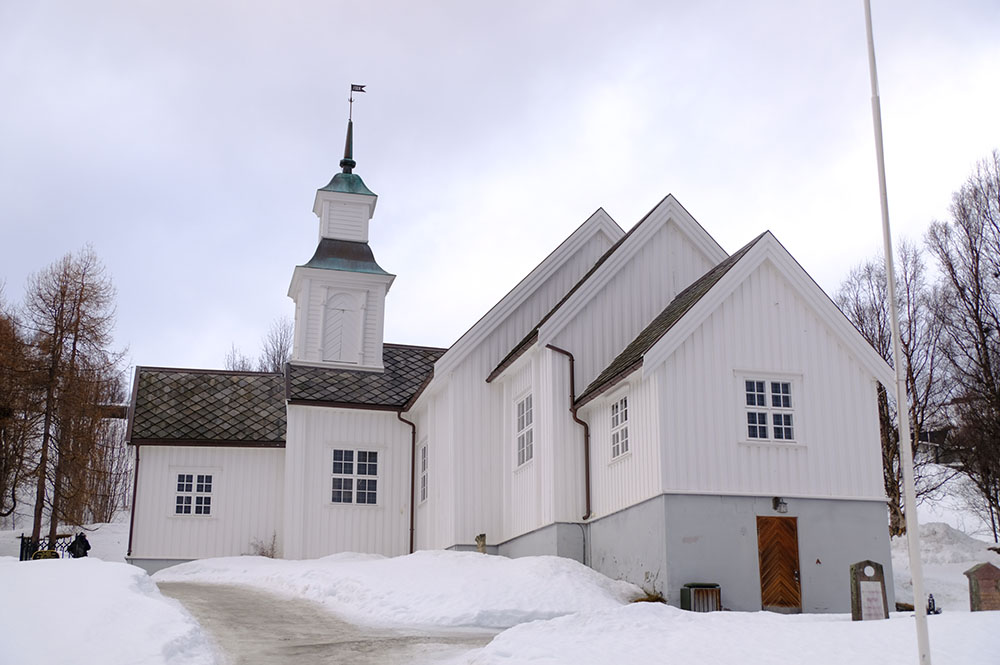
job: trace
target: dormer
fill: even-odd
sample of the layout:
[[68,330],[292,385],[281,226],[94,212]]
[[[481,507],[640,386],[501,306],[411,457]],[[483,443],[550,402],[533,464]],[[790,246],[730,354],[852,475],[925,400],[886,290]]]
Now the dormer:
[[288,293],[295,303],[295,326],[292,361],[297,363],[340,368],[381,371],[383,367],[382,353],[385,297],[395,277],[378,266],[368,242],[368,225],[374,211],[377,197],[353,171],[353,126],[349,120],[344,158],[340,163],[343,171],[335,175],[328,185],[317,191],[313,210],[319,219],[319,241],[313,256],[308,262],[295,268]]

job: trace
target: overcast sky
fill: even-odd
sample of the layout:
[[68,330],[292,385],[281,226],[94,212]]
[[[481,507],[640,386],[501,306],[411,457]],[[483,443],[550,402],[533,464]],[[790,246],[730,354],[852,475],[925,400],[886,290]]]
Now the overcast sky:
[[[862,0],[726,2],[629,1],[275,2],[65,2],[0,3],[0,273],[8,300],[20,301],[27,276],[89,242],[106,265],[118,290],[117,341],[132,364],[220,368],[231,342],[254,356],[271,321],[294,310],[286,291],[295,265],[307,262],[316,247],[318,222],[311,212],[314,195],[339,170],[351,82],[368,85],[354,105],[356,171],[379,197],[369,242],[380,265],[398,276],[387,298],[386,342],[448,346],[599,206],[627,230],[669,192],[731,253],[768,228],[831,295],[851,267],[880,250],[881,233]],[[919,240],[930,220],[947,218],[949,201],[979,159],[1000,146],[1000,5],[995,1],[872,0],[893,233]]]

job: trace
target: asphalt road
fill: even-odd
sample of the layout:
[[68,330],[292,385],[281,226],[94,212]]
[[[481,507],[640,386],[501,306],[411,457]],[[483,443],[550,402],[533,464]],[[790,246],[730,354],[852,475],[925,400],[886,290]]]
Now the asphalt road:
[[184,583],[160,583],[159,587],[163,594],[179,600],[214,638],[226,657],[226,665],[320,665],[347,663],[352,665],[441,663],[489,642],[495,633],[476,630],[423,633],[393,631],[361,627],[342,621],[318,605],[306,600],[288,599],[246,587]]

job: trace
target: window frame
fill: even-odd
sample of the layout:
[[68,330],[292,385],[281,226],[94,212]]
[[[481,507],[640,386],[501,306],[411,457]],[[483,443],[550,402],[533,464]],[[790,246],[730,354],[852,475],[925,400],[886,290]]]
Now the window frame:
[[[514,401],[513,417],[515,465],[515,469],[523,467],[534,459],[534,408],[532,392],[528,391]],[[526,405],[523,410],[521,405]]]
[[[801,380],[799,376],[784,375],[767,372],[741,372],[737,374],[740,398],[740,440],[746,443],[757,444],[802,445],[801,411],[798,402],[801,397]],[[759,428],[764,428],[764,434],[760,435]],[[750,403],[752,394],[754,404]],[[758,430],[756,437],[753,430]]]
[[[329,464],[328,504],[332,506],[379,506],[379,466],[384,463],[383,451],[369,447],[365,447],[341,445],[330,447]],[[365,501],[357,500],[363,493]]]
[[[216,470],[178,469],[171,469],[171,476],[176,479],[173,484],[173,490],[174,500],[171,515],[176,517],[213,518],[217,513],[213,511],[213,501],[214,491],[217,486]],[[219,508],[217,502],[214,507]]]
[[608,406],[610,452],[612,462],[629,454],[631,450],[629,436],[629,392],[623,392],[614,397]]

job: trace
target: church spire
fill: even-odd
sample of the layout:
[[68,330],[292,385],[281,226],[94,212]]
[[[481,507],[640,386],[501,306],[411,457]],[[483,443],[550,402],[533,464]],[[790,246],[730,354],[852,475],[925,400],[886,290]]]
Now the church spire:
[[356,166],[356,162],[353,158],[353,120],[349,119],[345,144],[344,154],[344,158],[340,161],[340,165],[343,169],[343,173],[348,174],[352,174],[352,169]]

